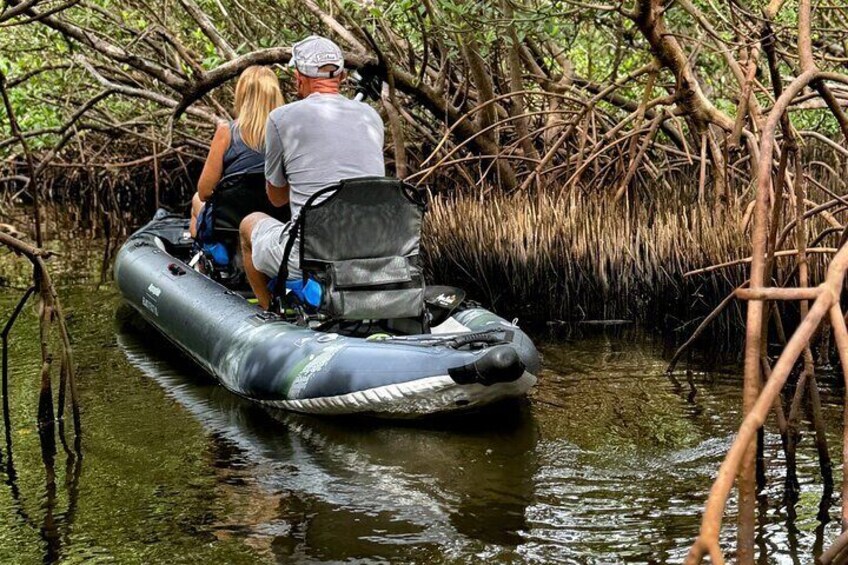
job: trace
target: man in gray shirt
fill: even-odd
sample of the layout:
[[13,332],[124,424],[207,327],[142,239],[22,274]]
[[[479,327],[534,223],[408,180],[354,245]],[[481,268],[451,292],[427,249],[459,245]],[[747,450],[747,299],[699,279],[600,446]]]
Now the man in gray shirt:
[[[268,197],[275,206],[290,205],[292,222],[285,224],[263,213],[253,213],[244,218],[240,227],[243,257],[248,280],[261,306],[267,309],[271,298],[267,285],[279,271],[290,226],[297,218],[301,208],[313,194],[344,179],[366,176],[385,176],[383,149],[384,126],[378,113],[365,103],[348,99],[340,94],[339,89],[344,73],[343,54],[336,44],[323,37],[311,36],[293,46],[292,57],[300,100],[280,107],[270,113],[266,129],[265,170]],[[298,246],[295,242],[289,264],[290,273],[298,274]]]

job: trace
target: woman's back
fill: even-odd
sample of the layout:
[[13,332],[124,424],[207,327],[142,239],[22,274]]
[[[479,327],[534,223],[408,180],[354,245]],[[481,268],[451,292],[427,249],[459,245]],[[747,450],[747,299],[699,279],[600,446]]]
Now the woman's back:
[[246,173],[254,173],[263,172],[265,159],[264,152],[264,146],[260,147],[259,151],[252,148],[245,143],[241,136],[237,121],[232,121],[229,123],[230,135],[230,142],[223,158],[223,172],[222,177],[227,177],[231,175]]
[[[213,198],[220,183],[230,189],[234,185],[220,182],[247,175],[236,180],[245,182],[245,188],[252,188],[247,194],[250,198],[243,198],[239,195],[230,195],[241,199],[238,214],[247,206],[247,212],[265,210],[271,206],[264,189],[265,130],[268,114],[275,108],[283,104],[283,99],[276,74],[269,67],[251,66],[243,71],[236,85],[234,96],[234,113],[238,119],[219,123],[209,148],[209,152],[197,185],[197,193],[192,200],[192,215],[191,232],[193,237],[197,236],[197,218],[206,202]],[[282,214],[283,210],[271,210],[272,215]],[[221,200],[221,194],[216,200]]]

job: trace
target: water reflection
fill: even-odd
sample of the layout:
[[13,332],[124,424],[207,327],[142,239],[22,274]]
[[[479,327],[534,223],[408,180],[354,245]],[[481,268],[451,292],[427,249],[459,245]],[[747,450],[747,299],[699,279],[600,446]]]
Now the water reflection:
[[[39,369],[36,310],[25,309],[12,342],[11,391],[13,462],[0,441],[0,473],[7,483],[0,490],[0,562],[193,562],[204,563],[381,562],[680,563],[698,528],[704,499],[740,420],[740,381],[738,371],[676,373],[674,381],[666,377],[662,343],[635,331],[586,331],[569,342],[558,336],[542,346],[546,366],[532,400],[484,417],[402,425],[360,420],[330,420],[270,412],[225,392],[148,328],[114,330],[117,292],[89,286],[65,290],[79,369],[84,431],[82,461],[60,435],[53,451],[42,452],[34,422],[38,390],[32,379]],[[798,451],[800,494],[793,507],[784,502],[783,451],[772,421],[763,446],[767,470],[757,537],[760,562],[807,563],[839,534],[837,495],[823,496],[813,438],[806,430]],[[828,374],[821,378],[827,434],[838,471],[842,396]],[[731,499],[723,532],[723,548],[733,548],[735,509]],[[7,313],[20,297],[18,292],[5,295]]]
[[[44,548],[43,563],[58,563],[63,558],[63,548],[69,545],[79,493],[79,482],[82,471],[82,457],[77,445],[75,450],[69,449],[63,422],[58,422],[58,431],[56,425],[46,425],[38,430],[43,476],[43,489],[35,490],[27,489],[26,496],[36,496],[39,501],[38,508],[44,514],[40,520],[28,511],[24,493],[19,484],[19,478],[14,455],[15,451],[11,432],[12,428],[8,409],[3,413],[5,449],[0,455],[0,465],[5,473],[5,483],[12,498],[14,511],[22,525],[38,532]],[[60,506],[60,495],[58,491],[56,467],[57,452],[56,437],[57,432],[59,437],[65,459],[64,486],[67,502],[63,511]]]
[[[734,435],[739,418],[739,381],[736,372],[685,372],[668,379],[660,344],[640,333],[597,332],[569,345],[559,341],[543,346],[546,368],[530,405],[522,404],[477,417],[403,425],[359,419],[321,419],[265,410],[225,391],[157,338],[123,328],[117,340],[131,363],[157,382],[205,427],[213,440],[219,497],[242,501],[210,526],[216,536],[237,538],[277,562],[393,561],[643,563],[681,562],[698,530],[701,510],[716,471]],[[782,495],[784,483],[780,437],[770,431],[765,435],[766,487],[760,497],[760,518],[757,541],[760,561],[806,562],[838,534],[838,525],[827,517],[834,496],[819,485],[815,450],[807,435],[797,454],[801,492],[796,504],[787,507]],[[832,447],[839,438],[839,397],[824,395]],[[734,547],[735,501],[731,498],[723,532],[723,547]]]
[[534,499],[533,486],[538,467],[535,454],[538,430],[525,402],[473,417],[403,425],[364,419],[321,419],[268,410],[232,395],[203,376],[195,377],[199,369],[164,346],[160,339],[149,337],[124,325],[118,335],[119,346],[133,365],[158,382],[175,399],[200,421],[215,440],[216,466],[221,472],[220,488],[251,492],[254,507],[217,525],[219,535],[236,535],[280,561],[397,560],[415,554],[419,559],[482,556],[514,557],[528,530],[527,509]]
[[[736,369],[710,372],[682,371],[667,378],[662,343],[637,331],[585,332],[580,341],[566,346],[556,342],[544,347],[546,372],[542,376],[533,409],[542,432],[540,469],[551,480],[536,482],[537,503],[530,509],[531,534],[528,545],[539,539],[538,551],[550,556],[565,555],[594,563],[621,562],[681,562],[698,530],[702,509],[715,474],[733,438],[740,419],[740,380]],[[766,486],[759,499],[761,508],[757,539],[760,562],[809,562],[840,530],[828,516],[833,494],[821,486],[813,438],[806,430],[797,461],[802,494],[792,507],[784,502],[784,465],[781,441],[771,420],[765,435]],[[824,393],[831,453],[840,440],[840,400]],[[725,515],[722,546],[727,550],[734,548],[735,492]],[[557,457],[547,457],[553,446],[562,453]]]
[[[34,291],[35,287],[29,287],[15,304],[0,334],[2,341],[2,383],[0,387],[2,398],[2,414],[4,433],[4,451],[0,452],[0,465],[5,473],[5,484],[9,487],[14,512],[22,525],[38,532],[44,548],[43,562],[55,563],[61,560],[63,545],[68,545],[77,502],[82,459],[78,432],[75,436],[72,451],[67,441],[64,424],[61,418],[55,422],[52,416],[52,397],[42,391],[40,397],[39,416],[47,401],[48,417],[37,429],[41,461],[43,468],[43,496],[39,497],[43,518],[40,522],[26,510],[15,461],[9,382],[9,343],[14,325]],[[59,501],[56,470],[57,447],[56,440],[57,432],[65,457],[66,464],[65,471],[68,505],[64,513],[58,510]],[[34,369],[37,364],[23,362],[24,367],[30,365]],[[59,401],[62,406],[63,395],[60,391]]]

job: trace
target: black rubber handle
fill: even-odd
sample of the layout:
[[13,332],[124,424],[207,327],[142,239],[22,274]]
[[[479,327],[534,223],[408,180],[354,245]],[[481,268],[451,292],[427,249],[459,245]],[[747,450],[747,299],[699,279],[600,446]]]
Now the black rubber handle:
[[449,374],[453,380],[459,384],[466,384],[479,383],[487,386],[501,382],[513,382],[522,376],[525,369],[524,365],[515,349],[508,345],[500,345],[492,348],[473,362],[459,367],[449,369]]

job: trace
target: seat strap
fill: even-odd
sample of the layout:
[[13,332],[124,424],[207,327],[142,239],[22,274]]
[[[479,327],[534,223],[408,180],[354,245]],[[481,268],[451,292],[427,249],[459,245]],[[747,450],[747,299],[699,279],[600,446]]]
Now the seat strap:
[[276,297],[281,297],[285,295],[286,289],[286,283],[289,273],[288,262],[293,249],[294,243],[298,236],[302,222],[302,214],[293,223],[289,232],[281,263],[278,271],[272,294]]
[[[305,220],[306,212],[318,199],[329,193],[337,191],[345,181],[341,181],[338,185],[332,185],[318,191],[312,195],[302,207],[300,213],[291,226],[288,237],[281,264],[278,271],[276,282],[272,291],[272,297],[278,297],[285,296],[286,290],[285,284],[289,274],[288,263],[294,244],[301,230],[302,225]],[[304,270],[304,282],[307,276]]]

